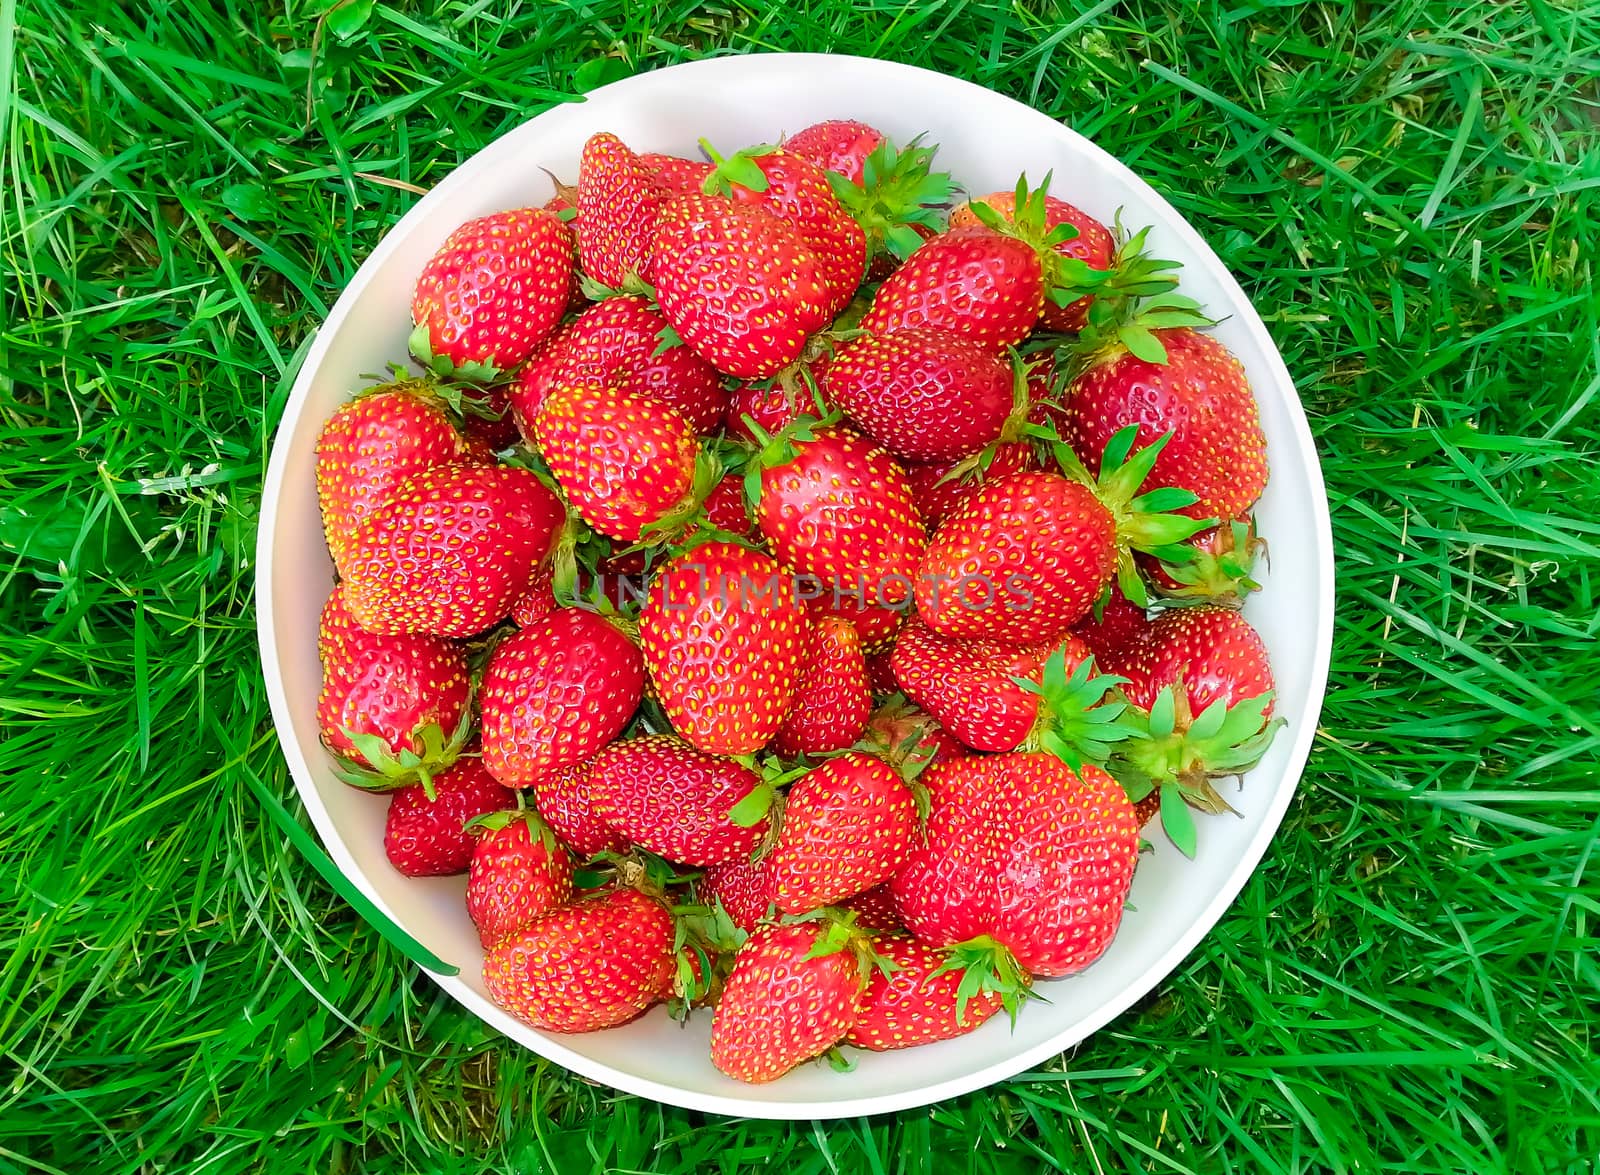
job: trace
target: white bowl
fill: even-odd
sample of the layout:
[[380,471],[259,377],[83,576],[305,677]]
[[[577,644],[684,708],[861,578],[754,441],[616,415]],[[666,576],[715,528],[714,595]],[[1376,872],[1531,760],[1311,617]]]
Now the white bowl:
[[[374,248],[318,333],[297,379],[274,444],[259,532],[259,635],[275,725],[303,802],[334,861],[388,916],[461,973],[434,979],[464,1006],[509,1037],[585,1077],[664,1102],[716,1113],[769,1118],[831,1118],[898,1110],[950,1098],[1038,1065],[1099,1029],[1159,983],[1217,922],[1260,860],[1292,797],[1312,742],[1328,669],[1333,609],[1331,532],[1319,461],[1289,373],[1247,297],[1194,228],[1131,171],[1094,144],[1039,112],[985,89],[935,73],[877,60],[822,55],[776,54],[720,58],[676,66],[615,83],[536,117],[468,159],[419,202]],[[701,135],[724,149],[769,140],[825,118],[860,118],[901,141],[924,131],[940,148],[938,161],[972,192],[1011,188],[1024,169],[1035,182],[1053,169],[1053,192],[1108,222],[1120,207],[1125,226],[1151,225],[1155,252],[1183,262],[1182,288],[1224,320],[1215,332],[1245,364],[1258,399],[1273,473],[1257,516],[1271,546],[1271,568],[1246,612],[1270,648],[1286,727],[1234,801],[1242,816],[1200,817],[1198,856],[1186,860],[1161,836],[1136,871],[1129,913],[1109,951],[1083,974],[1043,985],[1051,1002],[1027,1005],[1013,1030],[1002,1015],[964,1038],[899,1052],[863,1054],[850,1074],[812,1063],[764,1087],[740,1084],[721,1075],[709,1062],[709,1014],[678,1026],[660,1009],[621,1029],[579,1036],[550,1035],[523,1026],[488,1002],[479,973],[483,954],[463,906],[464,879],[410,880],[390,868],[380,842],[386,802],[338,782],[319,744],[315,712],[319,675],[316,634],[320,608],[333,583],[314,492],[313,447],[320,426],[362,379],[406,355],[412,285],[425,262],[450,231],[471,217],[545,201],[552,191],[542,167],[574,180],[583,140],[599,129],[615,132],[634,149],[692,154]]]

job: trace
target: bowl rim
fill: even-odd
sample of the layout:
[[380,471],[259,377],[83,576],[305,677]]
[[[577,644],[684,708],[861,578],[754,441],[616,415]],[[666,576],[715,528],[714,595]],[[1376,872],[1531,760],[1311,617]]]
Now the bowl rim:
[[[1057,119],[985,86],[921,67],[859,55],[770,52],[713,57],[647,70],[589,92],[610,96],[659,85],[662,75],[694,76],[698,83],[728,83],[777,61],[819,72],[845,64],[895,77],[929,77],[1014,104],[1019,112],[1046,119],[1079,150],[1096,155],[1121,186],[1138,192],[1170,217],[1162,229],[1176,234],[1197,256],[1208,259],[1242,326],[1254,337],[1275,382],[1290,390],[1290,431],[1312,500],[1315,548],[1322,574],[1315,586],[1316,624],[1308,686],[1310,702],[1284,762],[1284,777],[1257,831],[1202,914],[1177,935],[1146,972],[1150,982],[1105,1002],[1085,1021],[1037,1044],[923,1089],[827,1101],[758,1100],[689,1091],[617,1069],[572,1050],[545,1034],[531,1044],[508,1016],[459,977],[421,968],[450,996],[511,1041],[598,1083],[671,1105],[730,1116],[786,1120],[823,1119],[878,1114],[928,1105],[992,1085],[1041,1063],[1095,1033],[1168,977],[1220,920],[1261,862],[1303,777],[1324,699],[1331,655],[1334,602],[1334,569],[1330,511],[1320,460],[1292,378],[1268,330],[1233,274],[1183,215],[1118,158]],[[309,343],[275,429],[256,535],[257,641],[276,734],[301,800],[330,858],[379,910],[402,926],[404,920],[367,882],[339,836],[332,817],[318,795],[304,748],[291,736],[292,714],[276,650],[273,544],[289,459],[289,439],[304,413],[314,379],[342,323],[385,260],[459,188],[473,182],[468,163],[559,105],[526,119],[460,162],[388,229],[354,273]]]

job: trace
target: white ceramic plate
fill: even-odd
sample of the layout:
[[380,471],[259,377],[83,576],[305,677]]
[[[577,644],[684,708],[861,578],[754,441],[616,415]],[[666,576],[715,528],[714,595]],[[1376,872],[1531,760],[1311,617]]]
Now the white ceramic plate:
[[[905,1109],[980,1088],[1045,1061],[1105,1025],[1163,979],[1216,923],[1258,863],[1289,804],[1313,738],[1329,661],[1333,607],[1331,533],[1320,466],[1291,378],[1256,312],[1200,234],[1132,172],[1094,144],[1039,112],[980,87],[927,71],[871,59],[774,53],[706,60],[631,78],[539,115],[465,161],[378,242],[318,333],[292,392],[273,448],[259,533],[258,632],[278,736],[307,811],[334,861],[382,910],[461,974],[435,978],[453,997],[510,1038],[588,1078],[661,1101],[717,1113],[772,1118],[831,1118]],[[750,1087],[721,1076],[709,1062],[709,1014],[680,1027],[659,1009],[630,1025],[598,1034],[559,1037],[522,1026],[488,1002],[479,975],[482,951],[463,907],[464,879],[411,880],[389,867],[380,842],[386,802],[337,781],[319,745],[315,711],[320,676],[316,638],[319,610],[333,584],[313,484],[314,443],[321,424],[368,374],[406,356],[411,290],[425,262],[449,232],[468,218],[545,201],[552,189],[542,167],[573,181],[584,139],[595,130],[611,130],[635,149],[692,154],[701,135],[724,149],[770,140],[825,118],[866,120],[900,141],[927,131],[942,164],[973,192],[1011,188],[1022,170],[1036,180],[1053,169],[1053,192],[1108,222],[1120,207],[1126,226],[1151,225],[1155,253],[1183,261],[1182,288],[1224,321],[1215,332],[1245,364],[1258,399],[1273,473],[1257,517],[1271,544],[1271,570],[1246,612],[1270,648],[1286,727],[1241,793],[1229,796],[1243,817],[1200,817],[1198,857],[1187,861],[1157,834],[1155,854],[1141,859],[1130,900],[1134,906],[1109,951],[1083,974],[1043,985],[1051,1003],[1026,1006],[1013,1032],[1002,1015],[964,1038],[899,1052],[861,1055],[851,1074],[809,1064],[769,1085]]]

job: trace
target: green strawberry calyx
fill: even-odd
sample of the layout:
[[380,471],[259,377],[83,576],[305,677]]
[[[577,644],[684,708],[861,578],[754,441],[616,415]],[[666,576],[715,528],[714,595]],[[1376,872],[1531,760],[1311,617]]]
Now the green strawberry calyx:
[[857,924],[856,910],[839,907],[826,907],[803,914],[784,916],[781,920],[784,925],[817,924],[818,936],[802,959],[809,960],[847,952],[853,956],[857,965],[859,990],[863,992],[874,970],[890,975],[899,969],[899,965],[876,950],[869,932]]
[[1013,212],[1008,216],[981,198],[972,200],[965,207],[983,226],[994,232],[1013,237],[1033,247],[1042,265],[1046,297],[1057,307],[1066,307],[1084,297],[1093,295],[1107,283],[1108,271],[1095,270],[1082,260],[1065,256],[1057,249],[1081,235],[1075,225],[1065,221],[1053,226],[1047,225],[1047,195],[1053,176],[1051,171],[1037,188],[1030,187],[1025,173],[1019,177],[1013,197]]
[[455,364],[448,357],[435,354],[433,350],[430,330],[427,322],[417,323],[408,339],[408,352],[425,371],[439,377],[480,385],[492,384],[500,380],[503,374],[500,369],[490,364],[480,363]]
[[1167,685],[1158,692],[1149,711],[1142,715],[1133,736],[1119,745],[1108,767],[1135,803],[1159,788],[1163,829],[1186,856],[1194,857],[1196,838],[1190,807],[1212,814],[1234,811],[1212,786],[1212,779],[1242,775],[1259,763],[1285,719],[1266,716],[1274,697],[1274,690],[1233,703],[1219,698],[1196,716],[1190,712],[1186,691]]
[[342,732],[365,763],[338,753],[333,755],[335,775],[347,784],[367,790],[385,792],[420,783],[430,801],[436,798],[433,782],[435,776],[452,766],[460,756],[473,730],[473,708],[470,693],[456,727],[447,735],[437,722],[422,724],[411,732],[409,744],[396,751],[387,740],[373,733],[342,728]]
[[956,1018],[959,1025],[965,1025],[967,1006],[972,998],[983,993],[997,993],[1014,1027],[1021,1004],[1029,999],[1050,1002],[1033,990],[1031,977],[1017,962],[1009,948],[987,935],[981,935],[946,948],[946,960],[931,974],[935,976],[961,970],[962,977],[957,990]]
[[469,819],[463,826],[464,831],[488,833],[501,830],[518,821],[525,822],[529,827],[531,835],[543,846],[547,854],[554,854],[559,844],[556,834],[537,812],[527,806],[520,790],[517,794],[519,808],[483,813]]
[[1178,604],[1207,603],[1239,608],[1249,593],[1260,590],[1261,584],[1253,577],[1256,561],[1266,551],[1266,542],[1257,535],[1253,516],[1225,522],[1219,529],[1215,551],[1191,542],[1181,546],[1180,551],[1158,561],[1161,574],[1155,577],[1156,591],[1167,601]]
[[699,145],[712,164],[712,169],[702,187],[703,194],[732,197],[735,184],[757,194],[766,192],[771,183],[756,161],[761,156],[770,155],[779,150],[776,145],[762,144],[740,150],[724,157],[706,138],[700,138]]
[[1019,676],[1012,679],[1018,687],[1041,698],[1037,720],[1019,750],[1050,752],[1080,775],[1085,763],[1104,767],[1118,744],[1138,733],[1138,727],[1122,719],[1129,706],[1115,691],[1129,679],[1097,672],[1093,657],[1086,658],[1067,673],[1065,644],[1050,654],[1037,681]]
[[937,147],[922,145],[920,134],[901,148],[884,138],[865,159],[861,184],[833,171],[824,172],[837,200],[866,233],[869,261],[885,253],[903,261],[922,244],[925,238],[919,227],[931,235],[943,229],[944,214],[956,191],[951,174],[931,168]]
[[1216,518],[1197,520],[1172,512],[1199,501],[1193,492],[1176,487],[1160,487],[1141,493],[1141,487],[1159,455],[1174,434],[1169,431],[1144,448],[1131,452],[1140,427],[1128,424],[1112,436],[1103,453],[1100,476],[1096,478],[1050,424],[1029,426],[1029,434],[1046,442],[1059,467],[1068,476],[1090,487],[1114,518],[1117,551],[1116,580],[1124,595],[1137,606],[1149,606],[1149,595],[1133,554],[1142,551],[1163,560],[1184,559],[1182,541],[1217,524]]

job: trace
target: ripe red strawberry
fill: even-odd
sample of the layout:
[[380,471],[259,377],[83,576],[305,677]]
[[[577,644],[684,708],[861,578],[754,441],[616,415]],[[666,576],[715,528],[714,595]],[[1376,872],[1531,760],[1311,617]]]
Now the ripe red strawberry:
[[[1033,645],[1006,645],[978,638],[954,639],[943,637],[919,623],[908,624],[896,642],[893,654],[894,677],[909,699],[927,711],[948,732],[966,746],[979,751],[999,752],[1019,749],[1032,732],[1039,713],[1040,696],[1017,685],[1014,678],[1038,680],[1055,644],[1047,640]],[[1068,658],[1073,668],[1089,655],[1086,646],[1068,635]]]
[[369,514],[385,503],[406,477],[429,467],[458,463],[466,453],[466,444],[435,398],[426,393],[423,381],[401,381],[361,395],[340,407],[323,427],[317,442],[316,481],[326,540],[336,566],[343,572],[350,536]]
[[[1113,269],[1117,243],[1104,224],[1067,202],[1048,195],[1037,194],[1035,198],[1042,196],[1042,214],[1037,229],[1047,233],[1063,224],[1072,226],[1074,234],[1049,246],[1062,258],[1079,262],[1098,275]],[[1084,326],[1092,296],[1087,295],[1062,305],[1046,297],[1039,326],[1048,331],[1079,331]],[[992,209],[1006,221],[1015,224],[1017,199],[1015,192],[996,192],[973,198]],[[970,203],[956,209],[949,220],[952,228],[982,224]],[[1047,273],[1047,281],[1053,276],[1060,282],[1064,275]]]
[[640,638],[646,666],[661,706],[676,731],[696,747],[717,754],[753,754],[769,742],[790,710],[804,652],[808,621],[778,563],[771,557],[731,543],[709,542],[670,559],[653,580],[640,619]]
[[480,696],[484,764],[498,780],[512,787],[535,783],[546,771],[591,758],[621,733],[639,705],[644,683],[643,663],[638,648],[611,622],[594,611],[562,607],[497,644],[484,672]]
[[873,887],[839,904],[839,908],[856,912],[856,925],[868,931],[892,931],[902,928],[894,906],[892,892],[888,884],[884,883]]
[[508,398],[511,414],[521,436],[530,447],[535,447],[533,423],[546,397],[553,386],[555,375],[566,354],[566,342],[572,333],[573,325],[569,322],[559,327],[518,371],[508,391]]
[[1132,806],[1119,784],[1101,769],[1087,766],[1078,774],[1050,754],[1029,753],[967,758],[932,768],[921,777],[932,799],[925,840],[912,848],[911,858],[890,882],[900,917],[917,938],[932,946],[951,946],[987,936],[1031,975],[1060,976],[1092,964],[1109,944],[1119,924],[1138,849],[1138,832]]
[[677,409],[698,433],[709,433],[720,423],[729,397],[715,368],[680,342],[663,348],[663,332],[671,334],[667,321],[641,297],[610,297],[587,309],[559,334],[559,345],[540,353],[525,369],[513,394],[522,417],[532,422],[552,387],[606,386],[640,394]]
[[880,603],[878,588],[885,585],[867,584],[858,592],[855,585],[823,589],[820,595],[810,601],[808,607],[814,623],[820,617],[836,617],[850,622],[856,631],[861,648],[868,653],[880,651],[891,645],[909,608],[906,600],[891,606]]
[[786,139],[783,145],[786,150],[809,160],[822,169],[840,174],[855,184],[862,185],[864,166],[867,158],[884,139],[883,134],[867,124],[852,120],[831,120],[810,125]]
[[412,317],[418,328],[412,339],[412,353],[426,366],[478,377],[512,368],[524,362],[555,328],[567,304],[573,269],[573,232],[555,215],[540,208],[524,208],[475,219],[455,230],[423,269],[413,298]]
[[455,637],[473,636],[505,618],[529,581],[534,567],[544,559],[566,516],[560,502],[528,471],[509,467],[443,466],[423,470],[402,481],[389,501],[360,523],[349,544],[343,589],[351,614],[366,630],[382,633],[416,632]]
[[1013,374],[1005,362],[970,341],[943,330],[884,328],[884,333],[859,338],[838,349],[819,379],[825,398],[895,455],[910,462],[950,461],[969,456],[1000,437],[1014,404]]
[[573,887],[573,863],[569,853],[548,828],[531,813],[510,811],[488,815],[478,823],[479,836],[471,858],[466,897],[467,911],[479,933],[483,946],[488,948],[570,899]]
[[927,241],[884,280],[859,326],[873,334],[925,327],[948,331],[996,354],[1020,342],[1036,325],[1044,304],[1045,286],[1040,255],[1028,243],[981,228],[954,228]]
[[739,378],[756,379],[773,375],[799,358],[808,338],[827,324],[829,297],[820,260],[793,229],[764,211],[716,196],[687,196],[675,198],[661,212],[652,255],[657,298],[663,313],[685,342],[720,371]]
[[1187,327],[1153,331],[1165,353],[1166,363],[1150,362],[1116,346],[1068,385],[1061,417],[1061,434],[1093,472],[1100,467],[1101,454],[1115,433],[1129,425],[1138,426],[1137,446],[1147,445],[1169,430],[1174,435],[1159,455],[1143,487],[1147,491],[1169,485],[1192,492],[1199,500],[1176,511],[1195,519],[1231,518],[1249,510],[1259,497],[1269,476],[1263,435],[1257,409],[1243,365],[1217,340]]
[[868,655],[866,659],[868,682],[874,695],[886,695],[895,693],[899,688],[893,677],[892,666],[892,647]]
[[851,300],[865,276],[867,249],[866,234],[838,201],[822,168],[803,156],[782,149],[762,147],[739,153],[730,160],[719,160],[711,179],[714,189],[742,204],[761,209],[792,228],[820,262],[819,275],[827,291],[826,317],[832,319]]
[[900,698],[892,698],[879,706],[870,716],[865,736],[866,743],[907,778],[917,778],[927,767],[969,755],[972,751],[941,726],[937,720],[914,705]]
[[539,814],[579,858],[588,859],[603,851],[623,852],[628,844],[603,818],[596,809],[591,779],[593,759],[547,770],[533,783],[531,799]]
[[577,193],[577,232],[579,256],[584,274],[607,287],[621,289],[630,276],[649,283],[653,274],[652,246],[662,208],[671,195],[653,170],[614,135],[602,132],[588,138],[581,155]]
[[713,171],[712,165],[704,161],[657,153],[644,153],[639,156],[639,161],[652,171],[656,181],[675,194],[693,194],[702,192],[705,182]]
[[844,1043],[875,1051],[899,1049],[956,1037],[974,1031],[1003,1006],[1002,994],[993,990],[978,990],[965,999],[961,990],[963,974],[959,968],[946,969],[951,957],[948,953],[933,948],[905,934],[880,934],[873,937],[873,947],[894,969],[876,969],[871,974],[861,1000],[857,1021],[845,1038]]
[[764,862],[737,861],[707,869],[697,884],[697,897],[704,905],[713,906],[719,901],[736,927],[747,932],[753,931],[771,906],[771,894],[767,868]]
[[476,817],[515,805],[515,794],[494,780],[475,757],[464,757],[432,779],[433,797],[421,783],[399,789],[392,794],[385,825],[384,848],[390,863],[405,876],[435,876],[462,873],[470,867],[477,836],[464,826]]
[[[464,388],[462,392],[464,437],[469,444],[475,443],[480,447],[478,463],[493,464],[492,454],[514,445],[519,439],[519,432],[509,402],[509,385],[496,384],[491,386],[469,391]],[[483,460],[482,453],[490,455],[488,460]]]
[[1009,474],[1039,468],[1032,446],[1024,441],[1002,441],[995,446],[987,465],[969,460],[909,465],[907,470],[918,511],[929,526],[936,526],[953,513],[986,482]]
[[[698,867],[713,866],[749,858],[767,829],[767,818],[758,811],[748,826],[734,821],[734,809],[764,787],[760,775],[735,760],[707,754],[672,736],[652,735],[614,743],[597,755],[591,767],[590,786],[596,812],[626,840],[677,863]],[[752,810],[748,803],[739,814]]]
[[809,923],[759,927],[738,950],[712,1023],[712,1060],[721,1072],[748,1083],[770,1082],[839,1042],[851,1028],[865,979],[861,950],[855,943],[865,937],[834,924]]
[[1255,562],[1267,545],[1257,534],[1253,516],[1244,514],[1197,533],[1182,544],[1192,555],[1181,561],[1171,554],[1166,561],[1148,554],[1138,556],[1139,565],[1162,597],[1184,601],[1207,601],[1236,606],[1251,592],[1261,588],[1253,576]]
[[359,628],[342,603],[342,590],[337,588],[324,612],[322,649],[323,681],[316,712],[323,743],[333,752],[373,771],[340,772],[347,781],[384,790],[420,780],[454,761],[470,725],[471,682],[465,653],[442,638],[417,634],[376,635]]
[[489,949],[482,973],[490,999],[519,1020],[541,1030],[568,1033],[593,1031],[623,1024],[671,996],[676,971],[673,920],[661,903],[633,889],[616,889],[554,909]]
[[853,624],[838,617],[824,617],[813,620],[791,711],[773,739],[772,749],[784,757],[825,754],[851,747],[860,736],[872,706],[863,653]]
[[554,612],[558,606],[554,593],[552,567],[546,562],[535,568],[527,585],[514,601],[511,612],[512,621],[520,627],[525,628]]
[[755,519],[776,557],[787,570],[819,580],[824,584],[855,588],[890,605],[908,600],[926,539],[903,468],[879,446],[841,429],[807,430],[788,438],[778,438],[762,454]]
[[723,419],[724,427],[730,437],[756,442],[756,436],[747,426],[744,418],[749,415],[766,435],[775,435],[795,421],[802,413],[811,411],[812,405],[802,403],[793,391],[776,382],[770,388],[755,384],[740,384],[731,394]]
[[675,510],[687,509],[699,447],[694,429],[677,410],[645,395],[605,386],[558,386],[546,398],[534,423],[535,440],[549,467],[579,517],[603,534],[630,542],[639,540],[647,527]]
[[711,526],[742,538],[750,537],[755,531],[755,525],[746,508],[744,478],[736,473],[729,473],[721,479],[707,496],[702,505],[706,520]]
[[939,636],[920,625],[912,625],[897,640],[894,658],[897,679],[909,698],[926,708],[949,732],[967,746],[979,751],[1046,750],[1075,767],[1083,762],[1105,764],[1118,743],[1135,732],[1133,727],[1119,721],[1128,705],[1110,696],[1119,679],[1096,675],[1088,646],[1070,633],[1032,646],[1010,646],[980,639],[953,640]]
[[1123,654],[1149,626],[1145,608],[1133,604],[1123,593],[1119,585],[1113,582],[1103,606],[1097,603],[1071,630],[1087,645],[1101,667],[1109,672],[1119,673]]
[[913,794],[898,774],[879,758],[858,752],[847,752],[810,770],[789,788],[776,845],[766,860],[774,903],[782,913],[805,913],[852,897],[886,880],[908,859],[918,819]]
[[958,638],[982,638],[1021,646],[1053,640],[1087,612],[1116,572],[1117,542],[1115,518],[1090,487],[1051,472],[1025,472],[990,481],[939,527],[928,546],[917,580],[917,608],[924,622],[941,635]]

